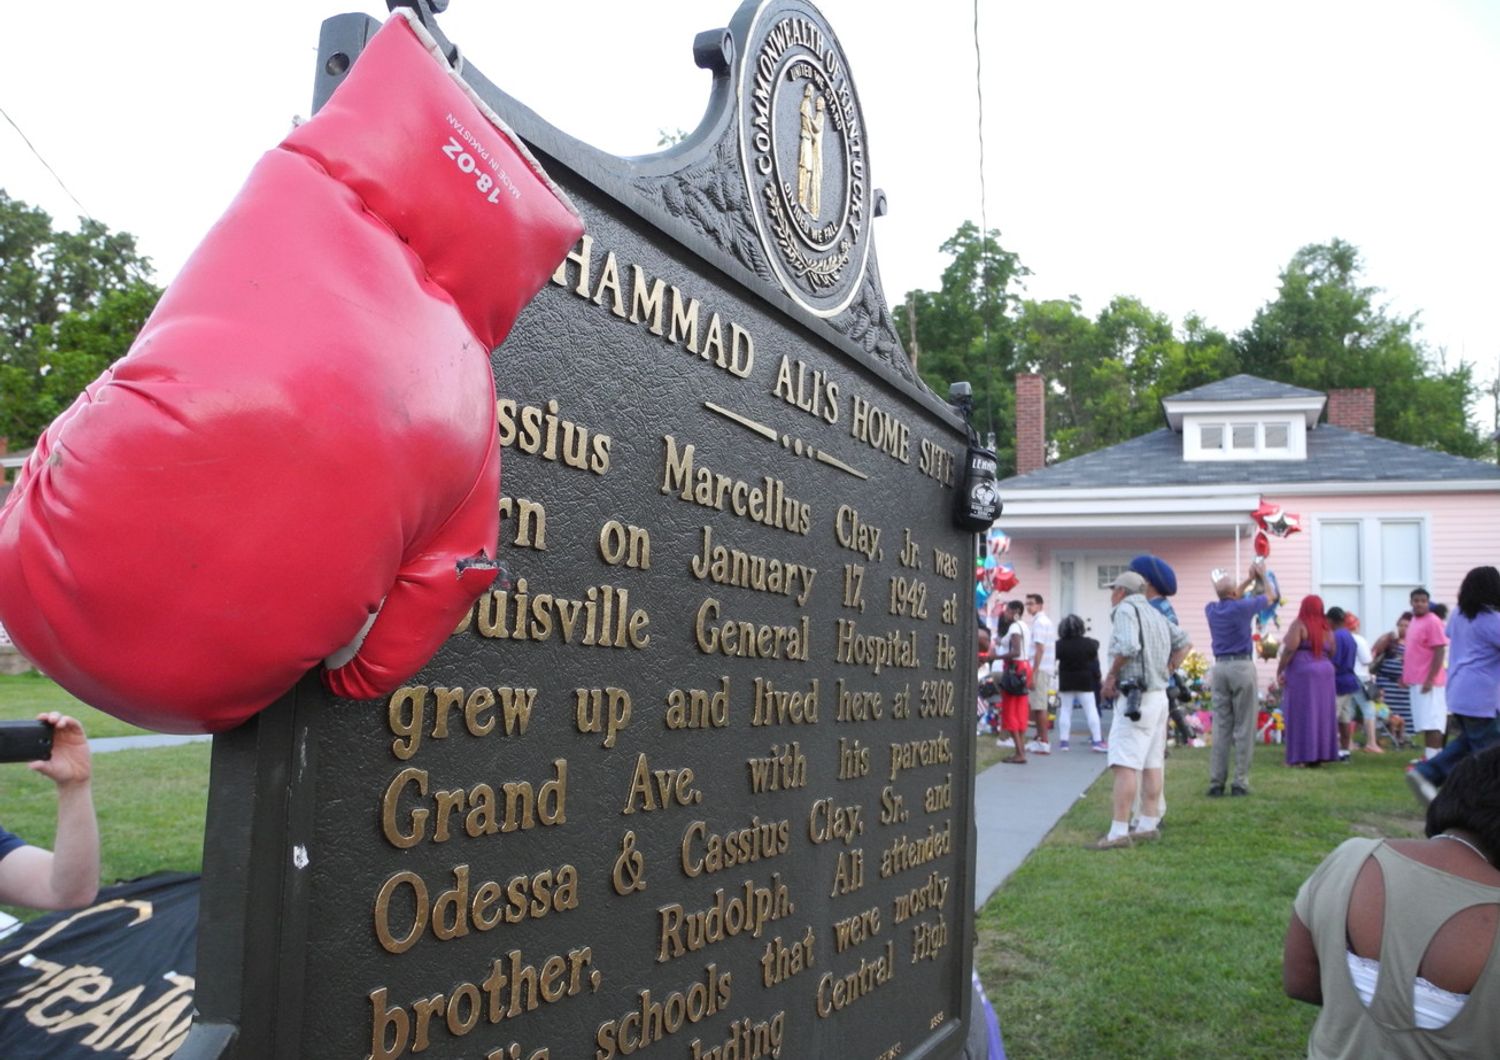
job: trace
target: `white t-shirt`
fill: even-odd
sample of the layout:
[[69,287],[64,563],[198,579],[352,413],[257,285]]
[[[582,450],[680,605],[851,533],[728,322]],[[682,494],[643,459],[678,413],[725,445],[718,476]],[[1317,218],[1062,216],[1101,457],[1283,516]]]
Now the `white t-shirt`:
[[1012,623],[1008,630],[1000,639],[1002,646],[1000,650],[1011,658],[1031,662],[1032,646],[1030,632],[1024,622],[1017,621]]
[[1366,639],[1358,633],[1350,633],[1357,647],[1357,657],[1353,672],[1363,683],[1370,680],[1370,665],[1372,661],[1372,652]]
[[1028,662],[1034,655],[1035,645],[1042,644],[1044,651],[1041,666],[1042,671],[1054,675],[1057,669],[1055,649],[1057,638],[1054,622],[1043,612],[1038,612],[1032,619],[1030,630],[1031,645],[1027,649]]

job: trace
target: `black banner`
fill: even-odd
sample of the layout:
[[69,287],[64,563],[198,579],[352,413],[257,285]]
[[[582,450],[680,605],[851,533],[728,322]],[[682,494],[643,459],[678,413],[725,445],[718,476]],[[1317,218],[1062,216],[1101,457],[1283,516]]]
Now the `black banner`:
[[24,925],[0,944],[0,1055],[10,1060],[100,1060],[106,1058],[157,1060],[172,1056],[187,1035],[192,1014],[195,979],[199,876],[164,872],[102,890],[97,903],[81,910],[53,914]]

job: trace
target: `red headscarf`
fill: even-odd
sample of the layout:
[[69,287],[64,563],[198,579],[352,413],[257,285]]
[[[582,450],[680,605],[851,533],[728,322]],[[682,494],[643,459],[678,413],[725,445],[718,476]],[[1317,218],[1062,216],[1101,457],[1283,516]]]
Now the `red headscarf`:
[[1298,617],[1306,629],[1311,651],[1316,656],[1324,653],[1324,645],[1332,635],[1326,618],[1323,601],[1316,595],[1310,595],[1303,598]]

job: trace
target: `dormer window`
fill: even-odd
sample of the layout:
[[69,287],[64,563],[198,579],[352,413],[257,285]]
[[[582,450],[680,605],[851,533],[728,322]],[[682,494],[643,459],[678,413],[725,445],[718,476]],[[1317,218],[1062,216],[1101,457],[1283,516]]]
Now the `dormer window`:
[[1300,459],[1305,456],[1304,425],[1300,419],[1269,418],[1265,419],[1222,419],[1215,417],[1198,418],[1189,416],[1183,430],[1185,459],[1192,460],[1235,461]]
[[1307,458],[1307,435],[1316,425],[1327,399],[1319,392],[1241,374],[1162,399],[1162,406],[1169,428],[1181,435],[1183,460],[1213,462],[1301,461]]

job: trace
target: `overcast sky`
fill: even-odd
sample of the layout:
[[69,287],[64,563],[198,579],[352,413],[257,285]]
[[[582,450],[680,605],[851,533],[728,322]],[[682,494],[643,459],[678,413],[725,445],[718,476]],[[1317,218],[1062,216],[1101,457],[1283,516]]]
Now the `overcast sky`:
[[[1275,292],[1278,271],[1301,245],[1342,237],[1362,249],[1368,278],[1399,312],[1421,311],[1426,342],[1475,364],[1484,381],[1500,372],[1496,251],[1500,238],[1500,7],[1492,0],[1229,2],[1135,0],[979,0],[988,221],[1031,269],[1032,298],[1079,296],[1091,314],[1117,294],[1133,294],[1178,322],[1191,311],[1232,334]],[[310,0],[114,2],[11,2],[0,44],[0,105],[95,219],[133,233],[168,281],[260,155],[308,110],[320,19],[349,9],[384,16],[384,4]],[[937,248],[965,219],[979,220],[978,130],[972,0],[825,0],[819,6],[842,41],[865,112],[873,180],[891,203],[874,236],[890,302],[912,287],[934,288],[946,261]],[[549,3],[455,0],[441,23],[479,69],[563,130],[619,155],[654,152],[660,129],[692,129],[705,107],[709,76],[691,62],[694,33],[728,23],[736,5],[705,0],[571,0]],[[7,123],[0,122],[0,186],[71,226],[79,210]]]

